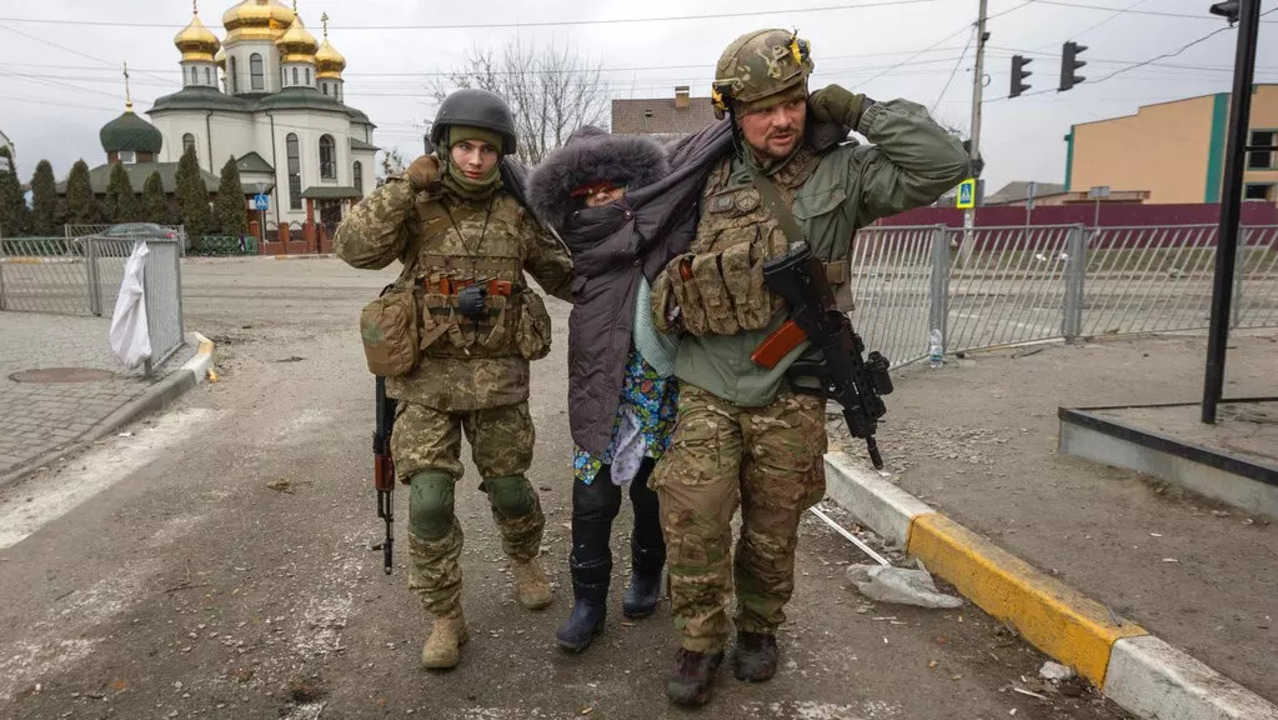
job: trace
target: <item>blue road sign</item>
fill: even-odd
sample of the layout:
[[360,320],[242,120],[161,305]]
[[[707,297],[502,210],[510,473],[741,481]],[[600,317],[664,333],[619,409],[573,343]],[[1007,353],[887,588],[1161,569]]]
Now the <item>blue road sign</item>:
[[959,186],[956,201],[956,207],[960,209],[967,209],[975,207],[975,201],[976,181],[973,177],[963,181]]
[[263,211],[269,209],[269,196],[264,194],[258,194],[254,196],[254,207],[256,210]]

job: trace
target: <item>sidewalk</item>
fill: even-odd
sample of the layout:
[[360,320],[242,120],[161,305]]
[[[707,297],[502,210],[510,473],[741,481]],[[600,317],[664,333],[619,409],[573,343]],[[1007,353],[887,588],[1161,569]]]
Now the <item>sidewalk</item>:
[[153,379],[144,377],[140,369],[128,373],[109,351],[109,319],[15,312],[0,312],[0,485],[12,480],[80,442],[110,430],[112,415],[130,403],[140,400],[148,390],[161,384],[167,374],[185,362],[194,349],[181,349],[163,366],[156,368]]
[[[1207,340],[1201,336],[1168,336],[1130,340],[1111,340],[1074,346],[1046,346],[973,354],[935,371],[923,366],[900,372],[878,440],[894,483],[968,527],[1271,701],[1278,701],[1278,666],[1271,653],[1278,639],[1274,598],[1278,596],[1278,536],[1271,522],[1185,493],[1134,473],[1057,455],[1057,407],[1196,400],[1201,394]],[[1226,397],[1274,395],[1278,389],[1273,378],[1278,331],[1252,331],[1230,338]],[[841,421],[831,423],[831,450],[842,446],[860,463],[864,444],[850,442]]]

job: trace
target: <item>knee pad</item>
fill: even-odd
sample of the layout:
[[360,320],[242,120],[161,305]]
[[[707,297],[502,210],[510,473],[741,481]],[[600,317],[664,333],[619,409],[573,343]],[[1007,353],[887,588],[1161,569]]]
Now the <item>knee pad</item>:
[[586,520],[611,522],[618,515],[621,504],[621,489],[612,483],[607,472],[600,471],[589,485],[576,480],[573,485],[573,515]]
[[521,517],[535,510],[535,497],[533,489],[527,479],[521,475],[510,476],[488,478],[484,479],[484,486],[489,498],[491,506],[502,515],[509,518]]
[[421,540],[432,541],[441,539],[451,530],[454,518],[454,478],[442,472],[424,472],[413,476],[410,484],[409,523],[411,531]]

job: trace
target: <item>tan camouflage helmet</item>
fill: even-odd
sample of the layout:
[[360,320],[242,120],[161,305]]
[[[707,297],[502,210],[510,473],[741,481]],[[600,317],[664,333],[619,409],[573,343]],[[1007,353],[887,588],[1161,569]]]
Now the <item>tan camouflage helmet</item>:
[[806,80],[813,70],[809,43],[794,32],[781,29],[764,29],[740,36],[729,45],[719,59],[712,88],[712,95],[716,118],[723,118],[727,112],[729,103],[734,102],[750,110],[766,108],[774,102],[758,102],[800,87],[806,93]]

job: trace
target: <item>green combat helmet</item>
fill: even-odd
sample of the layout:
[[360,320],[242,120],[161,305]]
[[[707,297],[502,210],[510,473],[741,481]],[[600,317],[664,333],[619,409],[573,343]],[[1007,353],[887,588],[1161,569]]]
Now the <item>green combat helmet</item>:
[[743,35],[730,44],[719,59],[712,88],[712,97],[716,118],[723,118],[729,110],[729,104],[734,102],[748,110],[762,109],[773,104],[774,97],[793,89],[806,95],[806,80],[813,70],[809,43],[792,32],[781,29],[765,29]]
[[449,126],[460,125],[480,128],[500,134],[502,141],[501,153],[510,155],[516,151],[516,136],[515,125],[510,108],[499,96],[485,90],[468,88],[458,90],[448,95],[440,105],[429,135],[430,143],[436,146],[447,145],[444,132]]

